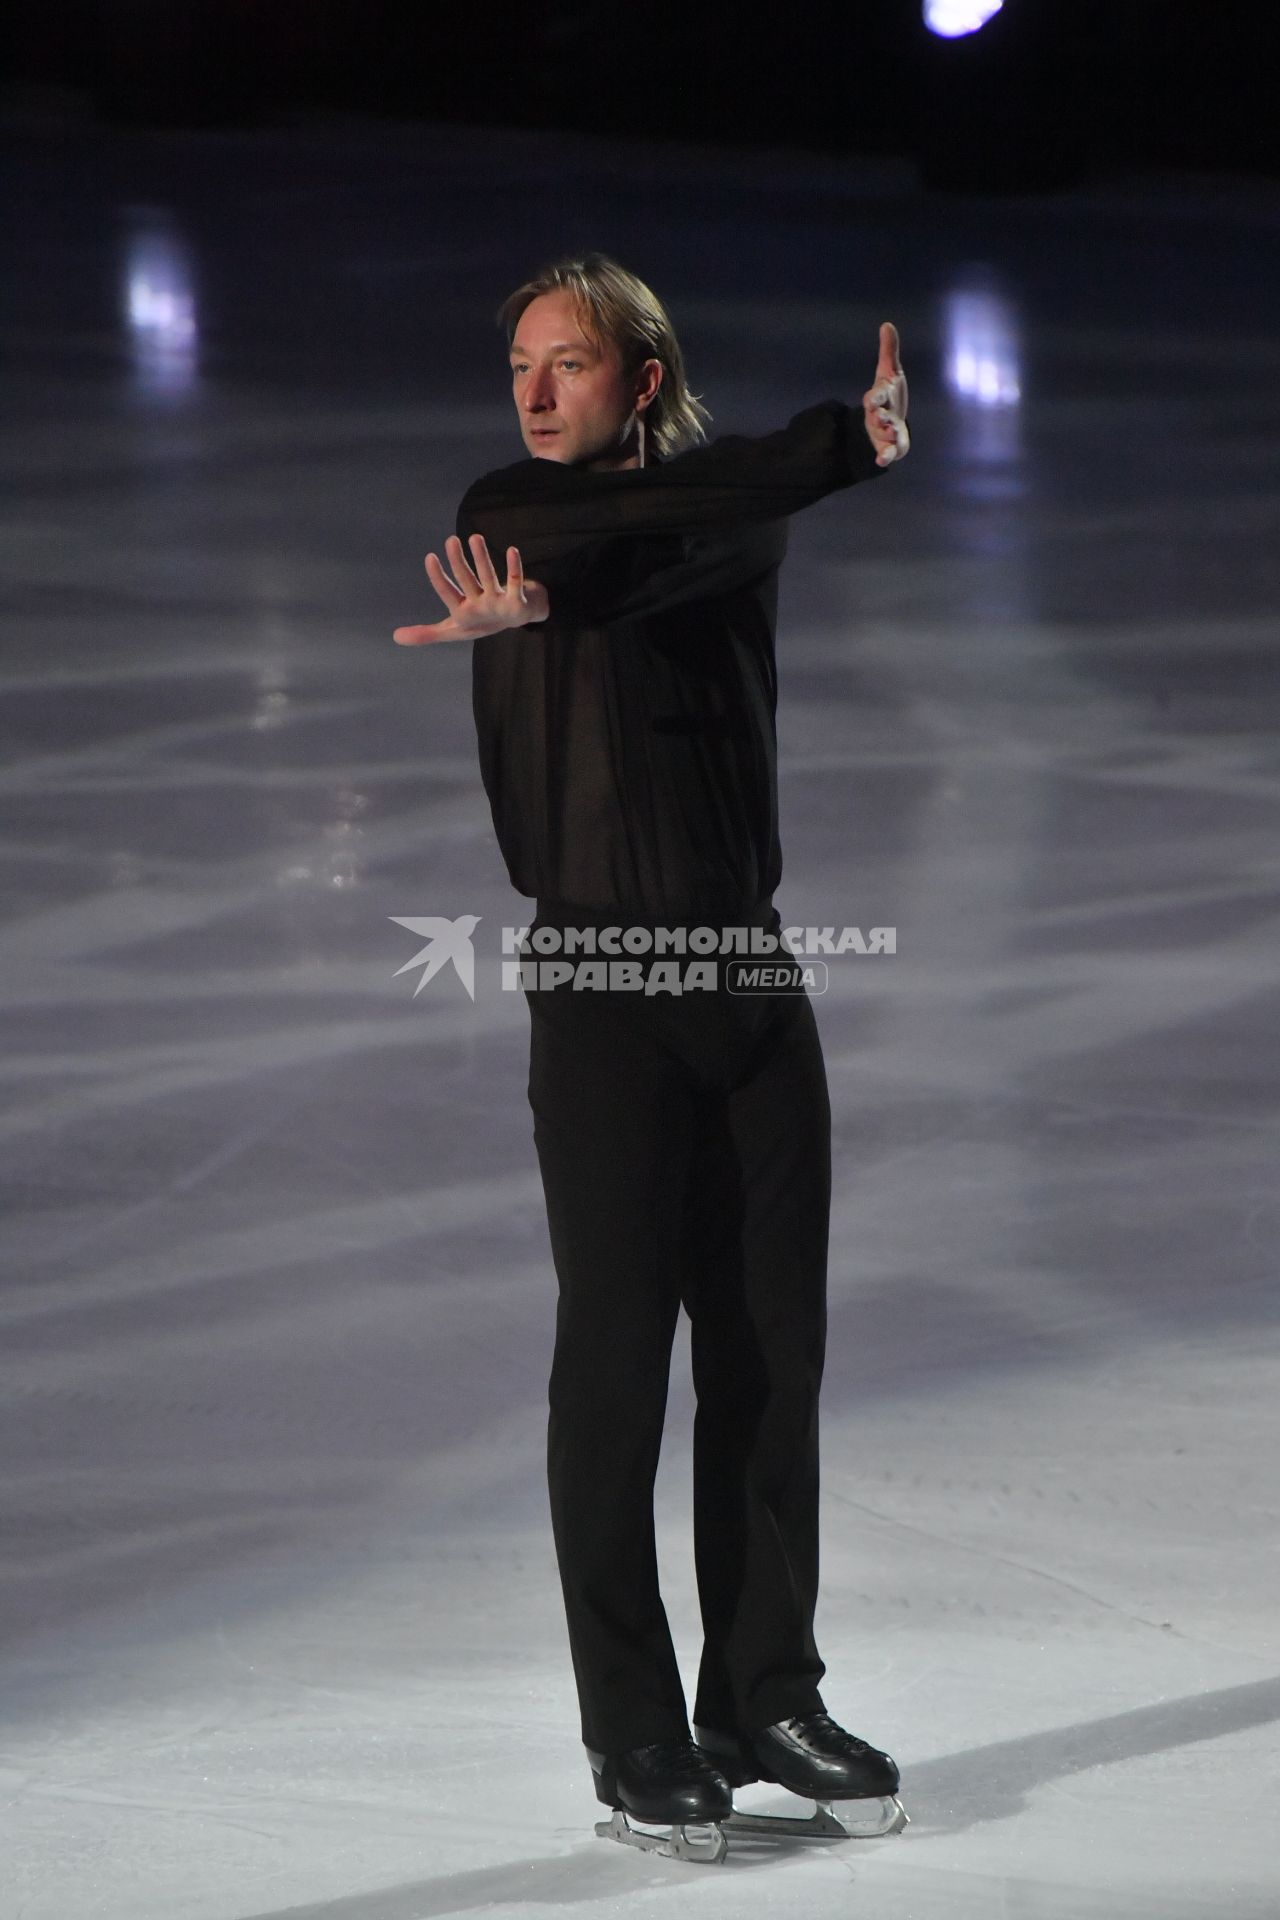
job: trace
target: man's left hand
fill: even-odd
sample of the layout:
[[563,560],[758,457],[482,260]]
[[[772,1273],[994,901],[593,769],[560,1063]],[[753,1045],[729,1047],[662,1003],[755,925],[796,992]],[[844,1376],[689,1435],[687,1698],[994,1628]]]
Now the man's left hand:
[[880,325],[879,357],[873,386],[863,394],[865,427],[877,453],[877,465],[883,467],[906,456],[911,445],[906,420],[908,400],[906,379],[902,371],[898,333],[893,323],[885,322]]

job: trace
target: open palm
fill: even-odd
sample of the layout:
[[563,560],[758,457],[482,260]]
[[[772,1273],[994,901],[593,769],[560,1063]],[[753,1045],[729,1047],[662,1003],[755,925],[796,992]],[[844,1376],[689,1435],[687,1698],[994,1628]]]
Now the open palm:
[[398,627],[392,634],[396,644],[413,646],[443,641],[474,639],[490,633],[546,620],[550,614],[547,589],[535,580],[526,580],[518,548],[507,548],[508,575],[505,585],[499,581],[483,535],[475,532],[469,537],[475,570],[468,564],[460,537],[451,534],[446,541],[446,553],[457,577],[452,579],[433,551],[424,560],[429,579],[450,611],[448,618],[435,624]]

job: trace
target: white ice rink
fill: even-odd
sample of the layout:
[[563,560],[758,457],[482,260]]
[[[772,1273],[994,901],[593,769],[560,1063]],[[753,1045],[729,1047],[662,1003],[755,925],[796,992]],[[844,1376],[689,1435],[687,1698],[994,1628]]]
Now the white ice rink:
[[[1158,177],[1011,201],[930,197],[893,165],[613,147],[591,139],[342,123],[271,134],[8,130],[3,480],[4,1259],[0,1420],[0,1920],[429,1920],[451,1915],[874,1917],[879,1920],[1274,1920],[1280,1912],[1277,1244],[1280,1239],[1280,722],[1277,191],[1239,180]],[[546,1505],[543,1450],[555,1290],[525,1091],[528,1013],[498,982],[499,928],[529,918],[501,865],[475,760],[466,648],[397,649],[392,627],[441,615],[422,568],[475,474],[521,456],[495,309],[532,267],[576,244],[615,252],[666,299],[715,431],[766,431],[817,398],[861,398],[884,318],[898,324],[911,396],[909,460],[793,519],[778,627],[784,923],[896,927],[896,955],[835,960],[817,1011],[835,1110],[835,1191],[823,1427],[822,1693],[834,1717],[896,1755],[912,1826],[882,1842],[737,1844],[722,1867],[694,1867],[597,1840]],[[657,1501],[665,1598],[691,1697],[700,1644],[690,1531],[691,1387],[682,1321]],[[448,973],[416,995],[403,916],[479,914],[476,1000]],[[739,1804],[803,1812],[794,1797],[757,1785]]]

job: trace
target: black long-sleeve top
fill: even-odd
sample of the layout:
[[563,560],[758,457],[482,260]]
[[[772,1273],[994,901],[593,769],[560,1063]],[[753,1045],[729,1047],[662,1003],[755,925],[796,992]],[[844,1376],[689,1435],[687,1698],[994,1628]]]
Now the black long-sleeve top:
[[602,471],[530,456],[474,481],[457,509],[457,535],[483,534],[501,579],[506,576],[506,547],[518,547],[526,576],[548,588],[548,619],[474,640],[473,701],[481,770],[501,851],[515,890],[538,900],[603,908],[630,925],[730,918],[770,898],[782,875],[777,793],[775,640],[778,570],[787,548],[788,515],[841,488],[881,473],[860,409],[829,399],[798,412],[784,428],[759,437],[729,434],[643,467]]

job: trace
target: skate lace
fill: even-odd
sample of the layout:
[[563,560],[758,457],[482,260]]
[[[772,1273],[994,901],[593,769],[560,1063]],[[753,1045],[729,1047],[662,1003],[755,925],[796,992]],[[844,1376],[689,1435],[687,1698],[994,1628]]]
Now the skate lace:
[[678,1769],[689,1775],[700,1775],[705,1772],[708,1763],[706,1758],[691,1739],[686,1738],[651,1744],[644,1750],[646,1757],[654,1767],[673,1772]]
[[859,1757],[877,1751],[865,1741],[847,1732],[826,1713],[822,1712],[799,1717],[792,1724],[805,1733],[817,1733],[821,1735],[824,1743],[833,1751],[846,1757]]

